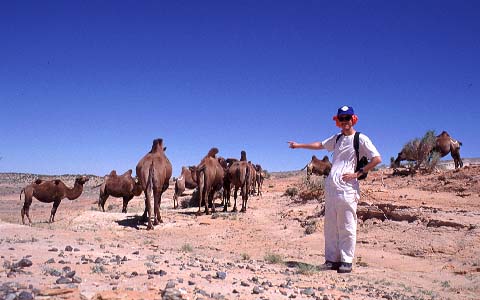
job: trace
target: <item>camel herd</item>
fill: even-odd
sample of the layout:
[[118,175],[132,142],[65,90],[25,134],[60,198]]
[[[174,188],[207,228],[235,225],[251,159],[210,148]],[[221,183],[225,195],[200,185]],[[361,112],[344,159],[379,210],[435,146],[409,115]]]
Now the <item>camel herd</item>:
[[[178,208],[178,199],[186,189],[197,189],[199,196],[199,205],[197,214],[202,214],[201,210],[203,204],[205,213],[215,212],[214,197],[215,193],[222,191],[223,212],[226,212],[230,200],[231,190],[234,189],[234,203],[233,212],[237,211],[236,203],[239,188],[241,190],[242,202],[241,212],[246,212],[248,196],[256,194],[260,196],[264,177],[262,167],[258,164],[254,165],[246,159],[246,151],[241,151],[241,159],[231,158],[224,159],[216,154],[220,151],[216,148],[212,148],[197,166],[182,167],[182,172],[175,182],[175,190],[173,198],[174,208]],[[123,198],[122,212],[126,213],[129,201],[135,196],[140,196],[143,191],[145,198],[145,209],[141,220],[147,222],[147,230],[153,229],[155,225],[163,222],[160,214],[161,196],[168,189],[172,171],[172,166],[165,153],[162,139],[155,139],[149,152],[141,158],[136,167],[136,178],[132,177],[132,169],[118,176],[115,170],[104,177],[104,181],[100,186],[98,205],[102,212],[109,196]],[[70,189],[60,180],[45,181],[37,180],[20,191],[20,200],[23,192],[25,196],[24,204],[21,210],[22,223],[25,224],[24,216],[26,215],[30,224],[32,223],[29,212],[33,197],[44,203],[54,203],[49,222],[54,222],[55,213],[62,199],[66,198],[73,200],[79,197],[83,191],[83,186],[89,177],[82,176],[75,179],[74,187]],[[153,209],[152,206],[152,193],[153,195]]]

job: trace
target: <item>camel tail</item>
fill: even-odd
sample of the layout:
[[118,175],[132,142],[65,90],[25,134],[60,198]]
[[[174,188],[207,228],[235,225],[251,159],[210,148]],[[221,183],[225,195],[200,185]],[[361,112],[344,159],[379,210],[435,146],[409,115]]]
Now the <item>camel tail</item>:
[[22,200],[22,193],[26,194],[25,193],[25,188],[22,188],[21,192],[20,193],[20,203]]
[[154,166],[153,163],[152,163],[149,169],[148,180],[147,178],[147,183],[146,188],[147,186],[147,192],[150,194],[153,188],[154,174],[155,174],[154,170]]

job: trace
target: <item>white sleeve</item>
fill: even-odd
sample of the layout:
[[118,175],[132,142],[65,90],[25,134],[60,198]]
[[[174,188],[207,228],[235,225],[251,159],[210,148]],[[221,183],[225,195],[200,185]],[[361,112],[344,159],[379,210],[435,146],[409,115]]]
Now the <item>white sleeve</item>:
[[323,146],[324,146],[327,151],[332,152],[335,148],[336,141],[336,137],[339,135],[337,134],[334,135],[328,138],[321,142]]
[[363,134],[360,135],[359,150],[359,157],[361,157],[366,156],[369,160],[373,158],[373,157],[380,156],[380,154],[369,138],[369,137]]

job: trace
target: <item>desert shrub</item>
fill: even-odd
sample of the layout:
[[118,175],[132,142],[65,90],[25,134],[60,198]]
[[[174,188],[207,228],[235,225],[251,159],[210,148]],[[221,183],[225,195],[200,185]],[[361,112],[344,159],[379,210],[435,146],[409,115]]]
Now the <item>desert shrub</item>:
[[311,275],[318,272],[319,271],[317,267],[313,265],[305,263],[298,263],[298,273],[300,274],[307,275]]
[[107,270],[104,266],[99,264],[95,264],[95,265],[91,267],[91,272],[94,273],[106,273],[107,271]]
[[305,179],[303,180],[302,185],[299,192],[298,197],[300,199],[303,201],[314,200],[320,200],[324,199],[324,177],[322,176],[311,176],[309,180]]
[[285,196],[294,197],[298,194],[298,189],[295,187],[289,187],[291,188],[287,188],[287,189],[283,195]]
[[272,253],[267,253],[264,258],[267,263],[272,264],[278,264],[283,263],[283,259],[281,255]]
[[193,251],[193,247],[190,244],[186,243],[188,244],[184,244],[181,248],[182,251],[185,252],[191,252]]
[[436,136],[434,130],[428,130],[422,138],[415,138],[407,142],[402,149],[402,154],[403,158],[413,163],[410,165],[406,165],[414,172],[422,166],[424,166],[426,171],[430,172],[434,169],[438,162],[440,158],[437,153],[431,151],[434,149],[436,141]]
[[246,253],[242,253],[241,256],[242,260],[249,260],[250,259],[250,255]]

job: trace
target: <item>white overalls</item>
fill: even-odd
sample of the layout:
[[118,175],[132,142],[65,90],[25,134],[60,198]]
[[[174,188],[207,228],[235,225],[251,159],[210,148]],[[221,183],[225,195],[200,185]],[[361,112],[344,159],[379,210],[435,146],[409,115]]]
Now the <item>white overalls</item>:
[[[356,214],[357,204],[360,197],[359,183],[356,179],[348,181],[343,181],[341,176],[345,173],[354,173],[356,164],[356,155],[353,144],[354,134],[347,136],[341,135],[336,143],[337,134],[321,142],[327,151],[333,151],[332,169],[325,181],[325,191],[326,197],[324,230],[325,244],[325,257],[326,261],[352,263],[354,256],[356,241],[356,236],[357,218]],[[376,156],[380,156],[377,150],[368,137],[361,133],[359,136],[359,157],[366,156],[369,160]]]

